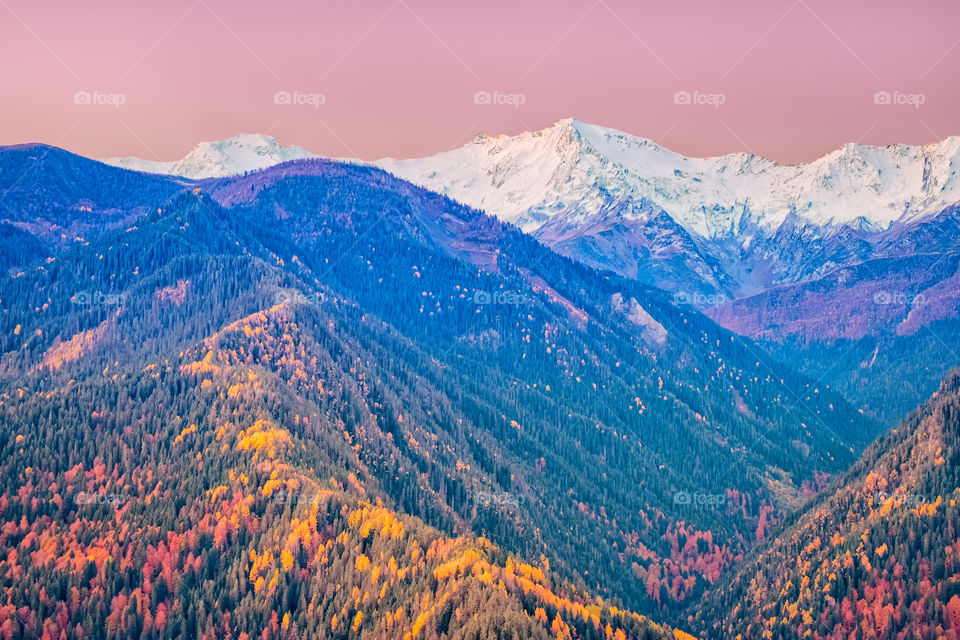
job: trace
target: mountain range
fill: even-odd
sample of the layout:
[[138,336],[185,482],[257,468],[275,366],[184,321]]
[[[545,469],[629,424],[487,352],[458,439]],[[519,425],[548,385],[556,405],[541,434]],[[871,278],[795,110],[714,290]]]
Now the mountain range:
[[[632,637],[655,637],[661,627],[623,610],[667,617],[700,594],[824,480],[842,472],[879,429],[836,394],[791,371],[697,312],[675,308],[668,293],[565,259],[514,227],[368,166],[310,158],[233,178],[198,181],[122,170],[48,147],[29,145],[0,150],[2,187],[16,216],[3,221],[29,251],[14,257],[0,288],[0,385],[8,454],[3,470],[4,546],[23,550],[0,565],[17,590],[7,595],[3,625],[26,636],[81,626],[123,635],[177,629],[180,635],[236,631],[258,636],[272,627],[320,637],[331,630],[403,636],[429,625],[507,629],[595,638],[610,624]],[[472,618],[480,603],[499,598],[501,618]],[[357,585],[358,592],[328,597],[316,583]],[[383,541],[352,522],[390,523]],[[365,572],[374,567],[389,578],[389,595]]]
[[647,274],[676,256],[656,257],[675,241],[673,236],[686,234],[693,248],[699,248],[699,263],[687,262],[686,280],[699,283],[700,290],[737,298],[771,288],[776,284],[810,278],[832,267],[835,261],[814,255],[798,257],[783,250],[787,241],[802,238],[809,245],[814,228],[822,241],[848,230],[869,234],[930,217],[960,199],[960,136],[920,148],[897,145],[881,148],[850,144],[807,165],[781,165],[756,155],[738,154],[704,159],[683,157],[652,141],[575,120],[564,120],[545,130],[513,137],[481,135],[463,148],[418,160],[386,160],[375,163],[417,184],[421,184],[508,221],[566,253],[641,280],[659,277]]
[[[652,141],[569,118],[543,130],[511,137],[481,135],[461,148],[420,159],[375,161],[373,165],[511,223],[556,251],[592,267],[610,271],[669,292],[677,304],[698,307],[728,329],[753,338],[791,365],[844,391],[861,408],[889,424],[932,393],[950,366],[942,357],[944,350],[960,355],[960,209],[960,136],[923,146],[893,145],[883,147],[849,144],[808,164],[784,165],[747,153],[711,158],[686,158]],[[245,136],[197,148],[189,156],[204,172],[169,168],[163,172],[195,177],[238,174],[259,163],[237,163],[214,147],[244,147]],[[257,148],[272,150],[261,159],[266,164],[279,157],[279,144],[258,142]],[[114,161],[136,167],[136,161]],[[880,382],[859,384],[865,378]]]
[[[0,150],[2,187],[18,217],[5,221],[36,249],[16,258],[2,282],[0,518],[1,573],[9,586],[0,603],[0,633],[8,637],[427,637],[631,637],[683,637],[628,609],[611,585],[623,584],[626,601],[655,602],[633,577],[632,561],[645,539],[656,555],[637,558],[638,566],[681,566],[689,584],[675,589],[665,607],[703,586],[717,569],[671,553],[668,540],[689,526],[660,513],[715,461],[688,477],[674,468],[669,437],[718,445],[706,405],[687,406],[691,392],[680,381],[709,386],[708,361],[674,379],[657,359],[678,364],[683,353],[746,362],[742,345],[720,333],[715,357],[693,345],[720,330],[706,318],[693,316],[672,337],[664,336],[670,305],[631,281],[605,281],[493,219],[368,167],[311,159],[235,179],[201,182],[126,171],[47,147],[30,145]],[[797,466],[771,442],[759,456],[742,443],[764,437],[774,425],[743,418],[725,397],[736,390],[723,381],[712,405],[737,442],[724,456],[742,478],[743,512],[694,511],[700,525],[741,548],[740,530],[751,532],[776,499],[763,477],[781,458],[795,489],[814,471],[839,470],[872,427],[835,397],[844,433],[815,430],[816,438],[835,442],[814,453],[782,382],[748,397],[772,405],[768,419],[781,418],[811,457]],[[704,542],[715,566],[726,564],[733,550]],[[637,373],[653,370],[667,388]],[[634,451],[651,450],[640,467]],[[670,435],[649,425],[674,424]]]
[[[957,206],[952,202],[954,139],[926,147],[844,148],[880,166],[890,182],[868,196],[883,214],[830,213],[839,201],[860,207],[868,169],[842,158],[796,167],[734,157],[695,161],[613,131],[567,120],[541,133],[477,140],[446,158],[368,163],[317,158],[258,135],[202,145],[180,164],[112,166],[40,144],[0,148],[0,417],[0,579],[0,636],[27,637],[552,638],[955,637],[960,628],[960,549],[955,545],[960,469],[954,338]],[[740,211],[727,231],[696,226],[694,201],[715,202],[778,175],[773,194]],[[779,218],[800,177],[823,188]],[[745,275],[760,243],[772,252],[766,275]],[[613,268],[629,245],[638,269]],[[909,181],[919,164],[930,165],[925,186]],[[890,431],[914,397],[919,408]]]
[[[868,258],[925,249],[924,227],[960,200],[960,136],[920,147],[901,145],[879,147],[851,144],[808,164],[783,165],[756,155],[738,154],[706,159],[684,157],[649,140],[568,118],[544,130],[511,137],[481,135],[462,148],[419,159],[375,161],[373,165],[511,223],[567,256],[672,291],[700,307],[714,307],[794,283],[809,281]],[[109,164],[193,178],[234,175],[309,154],[299,147],[282,148],[272,137],[242,135],[223,142],[201,144],[180,162],[156,164],[128,158],[106,160]],[[938,248],[954,247],[955,238],[945,238]]]

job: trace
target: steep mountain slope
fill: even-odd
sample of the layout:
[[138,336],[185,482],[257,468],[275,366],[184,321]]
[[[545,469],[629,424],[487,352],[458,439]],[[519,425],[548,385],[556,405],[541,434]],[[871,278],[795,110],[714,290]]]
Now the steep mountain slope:
[[715,320],[738,333],[759,339],[780,359],[842,391],[854,403],[891,426],[934,391],[948,370],[960,363],[960,217],[960,207],[954,204],[927,221],[903,225],[882,235],[862,257],[823,276],[798,283],[775,287],[757,295],[723,303],[708,312]]
[[151,161],[133,157],[104,158],[103,163],[142,172],[172,175],[195,179],[239,175],[247,172],[261,169],[291,160],[315,157],[309,151],[297,146],[282,147],[273,137],[261,134],[241,134],[226,140],[200,143],[179,161]]
[[334,415],[300,395],[303,384],[337,384],[325,362],[317,369],[318,345],[310,340],[318,317],[299,317],[288,305],[279,305],[232,323],[178,358],[53,386],[41,376],[0,397],[2,463],[0,467],[0,545],[5,549],[0,571],[7,586],[0,604],[0,631],[7,637],[104,637],[412,638],[417,637],[660,638],[674,635],[643,618],[585,593],[583,587],[556,580],[545,559],[530,565],[477,536],[450,537],[388,507],[346,434],[326,420]]
[[127,226],[166,199],[185,188],[185,181],[179,178],[155,176],[142,176],[75,155],[60,149],[42,145],[18,145],[0,148],[0,222],[3,262],[8,268],[41,257],[48,257],[70,244],[81,243],[102,232]]
[[[407,342],[339,296],[298,293],[297,281],[254,243],[273,222],[235,219],[191,186],[121,231],[107,231],[2,279],[4,345],[0,440],[6,448],[0,472],[4,592],[0,609],[0,634],[21,637],[194,637],[239,634],[266,638],[481,637],[658,638],[669,632],[616,605],[590,596],[582,578],[573,583],[554,576],[545,557],[530,564],[470,532],[432,488],[443,476],[427,477],[411,470],[419,456],[440,454],[435,438],[447,439],[429,414],[443,399],[419,386],[425,402],[409,398],[416,386],[412,369],[421,359]],[[516,508],[486,488],[492,480],[475,464],[463,473],[476,484],[457,493],[463,510],[490,527]],[[447,534],[398,510],[405,506],[429,515]],[[250,246],[237,234],[250,230]]]
[[904,225],[879,236],[855,261],[840,259],[830,261],[840,265],[825,275],[798,283],[773,287],[757,295],[723,303],[708,313],[720,323],[741,334],[764,338],[857,339],[866,336],[889,334],[905,335],[913,334],[932,322],[957,316],[960,302],[960,282],[958,272],[960,253],[960,205],[952,205],[925,222]]
[[952,371],[933,398],[916,410],[899,427],[870,447],[846,477],[798,516],[786,529],[718,586],[693,611],[688,622],[709,638],[803,637],[835,638],[860,637],[923,637],[956,638],[960,630],[960,543],[957,533],[960,519],[960,370]]
[[782,343],[769,343],[768,348],[781,360],[834,387],[868,414],[877,418],[884,424],[894,425],[937,387],[953,364],[960,361],[960,350],[955,339],[960,333],[960,321],[955,318],[938,321],[925,326],[915,332],[901,335],[891,334],[854,340],[841,340],[830,344],[800,343],[789,340]]
[[[797,376],[696,312],[674,308],[666,294],[562,258],[508,225],[368,167],[308,159],[239,178],[191,183],[130,226],[72,246],[0,280],[0,372],[14,399],[28,383],[44,394],[74,381],[102,380],[173,365],[200,373],[245,363],[259,376],[288,374],[292,393],[257,396],[258,417],[288,428],[306,414],[317,451],[351,450],[329,464],[355,476],[393,512],[419,518],[447,536],[484,536],[505,551],[527,559],[546,555],[556,576],[641,611],[668,610],[699,593],[828,475],[843,471],[876,428],[829,389]],[[230,419],[228,411],[216,423],[191,421],[206,439]],[[199,412],[207,402],[175,380],[188,406]],[[154,421],[143,412],[130,425]]]
[[[724,327],[756,339],[801,370],[844,390],[856,405],[891,424],[933,391],[949,367],[960,365],[960,334],[950,329],[960,307],[958,201],[960,197],[960,137],[921,147],[848,145],[809,164],[788,166],[744,154],[705,159],[684,158],[646,139],[568,119],[542,131],[511,137],[481,136],[463,148],[422,159],[377,162],[391,172],[517,224],[552,248],[583,263],[622,274],[672,293],[675,301],[704,309]],[[921,347],[911,360],[886,369],[885,364],[906,351],[909,345]],[[898,394],[904,379],[917,386],[917,394]],[[859,384],[865,372],[883,383]]]

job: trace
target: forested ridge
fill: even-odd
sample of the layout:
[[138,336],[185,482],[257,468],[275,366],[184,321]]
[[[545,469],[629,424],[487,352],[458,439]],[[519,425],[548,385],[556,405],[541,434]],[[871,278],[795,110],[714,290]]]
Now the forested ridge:
[[934,396],[894,429],[871,446],[845,477],[802,512],[775,538],[713,589],[704,601],[695,605],[687,621],[707,637],[822,638],[957,638],[960,631],[960,451],[960,369],[952,371]]
[[[27,174],[0,174],[19,199],[50,198],[41,227],[7,221],[44,250],[9,255],[10,271],[0,284],[0,378],[5,448],[0,499],[5,597],[0,636],[101,637],[502,637],[657,637],[675,632],[647,620],[676,620],[689,631],[684,612],[832,478],[842,475],[879,429],[829,387],[797,374],[693,310],[674,307],[669,294],[564,259],[508,225],[373,169],[319,160],[299,161],[237,178],[190,182],[109,169],[52,149]],[[70,164],[66,186],[37,185]],[[129,196],[104,195],[114,183]],[[84,170],[96,177],[96,186],[83,184]]]
[[348,436],[329,440],[327,414],[314,403],[296,399],[299,384],[323,384],[305,356],[290,308],[279,305],[234,324],[204,346],[211,349],[198,361],[190,351],[170,362],[112,375],[108,372],[49,391],[22,387],[3,397],[3,528],[5,601],[0,610],[0,635],[7,637],[260,637],[264,638],[447,637],[662,637],[662,628],[551,576],[546,558],[528,564],[482,538],[468,535],[451,537],[385,506]]

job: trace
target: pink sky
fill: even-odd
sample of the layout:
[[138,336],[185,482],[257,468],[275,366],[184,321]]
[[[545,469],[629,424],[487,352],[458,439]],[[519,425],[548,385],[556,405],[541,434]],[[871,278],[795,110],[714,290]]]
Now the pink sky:
[[[34,141],[55,144],[92,157],[131,155],[167,160],[181,158],[196,142],[261,131],[323,155],[371,158],[427,155],[467,143],[478,131],[510,134],[544,127],[569,116],[651,138],[692,156],[749,151],[787,162],[809,160],[852,140],[872,144],[931,142],[960,132],[960,4],[954,0],[834,0],[522,1],[453,2],[449,0],[291,1],[204,0],[130,1],[0,0],[0,144]],[[304,96],[323,95],[323,104],[274,104],[278,90]],[[89,91],[94,101],[117,102],[109,96],[120,93],[123,104],[74,104],[75,92]],[[475,92],[497,92],[507,104],[475,104]],[[703,104],[676,104],[674,94],[684,91]],[[894,104],[875,104],[876,92],[887,92]]]

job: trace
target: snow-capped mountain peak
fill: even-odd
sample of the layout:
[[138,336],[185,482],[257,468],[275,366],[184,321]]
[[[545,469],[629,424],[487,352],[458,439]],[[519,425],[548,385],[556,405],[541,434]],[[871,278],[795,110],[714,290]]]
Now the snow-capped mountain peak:
[[822,249],[844,228],[877,235],[895,226],[933,217],[960,199],[960,136],[923,146],[893,145],[883,147],[849,144],[806,164],[783,164],[745,152],[706,158],[691,158],[675,152],[654,141],[573,119],[565,119],[543,130],[509,137],[481,135],[461,148],[424,158],[405,160],[386,159],[373,163],[397,175],[511,222],[568,256],[666,288],[695,293],[745,295],[780,283],[814,276],[834,266],[833,258]]
[[849,144],[808,164],[785,165],[745,152],[710,158],[691,158],[672,151],[654,141],[572,119],[565,119],[546,129],[510,137],[479,136],[465,147],[426,158],[405,160],[385,159],[375,163],[399,176],[444,193],[532,231],[554,215],[590,215],[612,199],[628,197],[655,202],[688,230],[706,237],[735,234],[736,212],[745,210],[751,222],[770,231],[794,213],[807,222],[818,225],[845,224],[862,217],[883,228],[904,216],[921,217],[960,199],[958,136],[926,146],[892,145],[883,147]]
[[265,168],[290,160],[315,157],[312,153],[298,146],[283,147],[275,138],[262,134],[240,134],[226,140],[200,143],[181,160],[168,162],[146,160],[130,157],[104,159],[104,163],[139,171],[175,175],[191,178],[225,177]]

